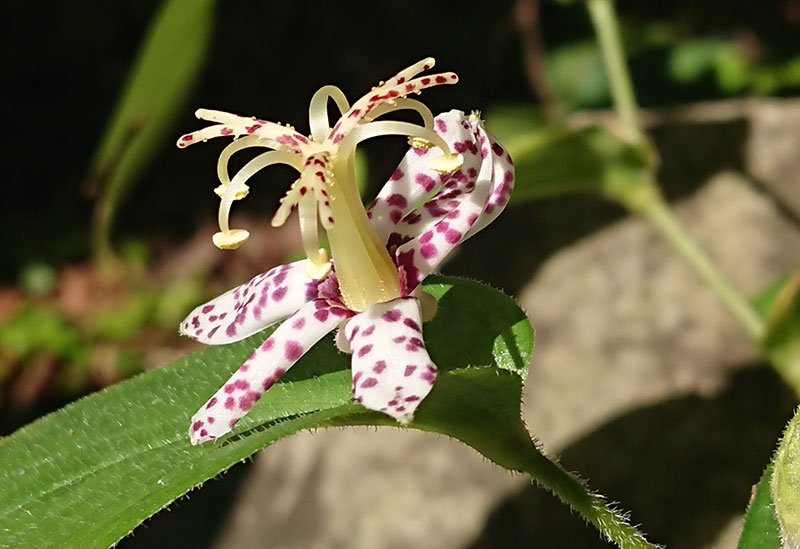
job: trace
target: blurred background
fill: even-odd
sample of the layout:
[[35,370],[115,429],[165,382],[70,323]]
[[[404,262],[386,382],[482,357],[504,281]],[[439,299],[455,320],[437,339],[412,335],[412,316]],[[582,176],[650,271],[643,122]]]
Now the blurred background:
[[[516,158],[518,188],[507,213],[461,249],[442,271],[477,278],[514,295],[529,314],[537,336],[524,407],[526,423],[547,451],[633,515],[653,541],[686,548],[735,544],[741,514],[796,400],[711,292],[650,224],[603,195],[598,182],[642,162],[640,152],[625,142],[612,111],[609,85],[589,16],[582,1],[426,2],[282,2],[190,0],[84,1],[70,4],[6,3],[0,7],[7,124],[1,148],[7,173],[0,208],[0,436],[90,391],[163,364],[199,347],[177,336],[177,324],[195,304],[296,254],[300,243],[293,224],[276,231],[267,224],[292,177],[277,167],[259,174],[235,214],[254,236],[236,254],[211,246],[217,209],[215,166],[222,142],[177,150],[176,137],[203,126],[192,114],[200,106],[289,123],[306,133],[308,100],[322,84],[337,84],[351,101],[400,69],[428,55],[461,77],[458,86],[426,90],[424,100],[434,113],[449,109],[478,110]],[[663,192],[688,230],[748,298],[800,264],[800,0],[665,0],[653,3],[617,1],[624,45]],[[279,443],[139,527],[120,547],[423,547],[604,546],[596,534],[549,495],[484,461],[468,448],[431,434],[351,429],[302,434]],[[361,171],[370,199],[405,152],[403,139],[368,142]]]

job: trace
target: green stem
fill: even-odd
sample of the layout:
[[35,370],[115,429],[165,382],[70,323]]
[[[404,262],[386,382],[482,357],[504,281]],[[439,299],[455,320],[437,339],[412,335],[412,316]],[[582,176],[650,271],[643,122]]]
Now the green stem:
[[512,433],[500,429],[472,431],[455,429],[447,433],[460,439],[497,464],[508,469],[525,472],[543,488],[549,491],[580,514],[584,519],[592,524],[611,541],[623,549],[656,548],[657,546],[647,541],[643,534],[628,522],[623,513],[616,510],[607,503],[602,496],[593,492],[579,479],[545,456],[534,443],[521,421],[518,422]]
[[642,137],[638,116],[638,110],[630,77],[627,68],[623,50],[617,21],[612,0],[588,0],[587,5],[594,28],[597,35],[603,59],[609,79],[615,109],[626,130],[635,141],[640,141]]
[[439,376],[434,390],[439,392],[439,399],[428,399],[411,426],[419,429],[446,434],[470,446],[497,465],[513,471],[524,472],[543,488],[549,491],[577,512],[609,540],[624,549],[652,548],[656,546],[648,542],[640,531],[628,522],[624,514],[611,507],[602,496],[593,492],[579,479],[545,456],[531,437],[520,416],[519,395],[514,399],[480,400],[486,396],[483,392],[476,393],[476,387],[486,388],[489,383],[520,383],[508,372],[496,371],[492,368],[471,371],[470,375],[457,376],[444,374]]
[[[765,333],[764,323],[752,306],[721,273],[707,255],[679,223],[661,196],[655,184],[644,184],[629,194],[622,192],[614,196],[631,209],[641,213],[651,221],[663,235],[690,264],[704,281],[712,288],[754,341],[759,342]],[[639,143],[644,139],[639,123],[636,100],[624,55],[613,0],[587,0],[588,10],[597,35],[610,83],[615,109],[627,132]]]
[[92,257],[95,267],[104,272],[112,272],[116,264],[116,257],[111,243],[110,236],[113,209],[108,199],[109,192],[105,191],[97,199],[93,214],[93,222],[91,228],[91,239]]
[[635,208],[652,222],[661,233],[694,269],[707,285],[713,289],[731,313],[741,324],[752,339],[757,342],[761,340],[765,333],[765,324],[753,307],[718,269],[709,257],[678,221],[665,201],[658,194],[652,193],[655,198]]

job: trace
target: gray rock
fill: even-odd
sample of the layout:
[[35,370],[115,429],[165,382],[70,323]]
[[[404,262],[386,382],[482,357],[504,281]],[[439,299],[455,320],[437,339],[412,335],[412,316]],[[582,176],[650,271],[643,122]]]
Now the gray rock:
[[[536,347],[523,408],[527,425],[552,455],[563,451],[565,461],[590,463],[589,480],[596,486],[629,496],[620,502],[648,527],[647,517],[662,517],[665,525],[653,524],[658,540],[709,545],[725,528],[724,539],[736,539],[729,525],[748,500],[747,483],[758,479],[751,469],[766,463],[775,425],[763,427],[757,416],[749,430],[733,425],[725,436],[745,438],[723,441],[709,450],[701,440],[718,436],[699,415],[712,408],[714,420],[724,422],[735,401],[748,409],[748,400],[774,407],[761,414],[775,423],[791,404],[775,383],[740,383],[732,394],[729,380],[744,365],[759,362],[758,353],[712,292],[645,220],[613,214],[614,222],[560,239],[572,243],[540,259],[529,282],[519,286],[519,300],[536,329]],[[441,436],[391,429],[350,429],[304,433],[279,443],[259,455],[216,547],[363,548],[493,546],[492,539],[514,540],[519,524],[540,523],[535,532],[553,532],[556,540],[566,541],[578,519],[566,517],[566,527],[528,510],[559,506],[547,497],[531,508],[529,479],[502,471],[466,447]],[[677,214],[718,265],[746,295],[754,295],[775,277],[800,264],[800,231],[788,221],[787,212],[800,212],[798,137],[800,133],[800,101],[747,101],[653,114],[650,124],[664,162],[661,172],[667,195],[677,200]],[[658,454],[659,441],[671,437],[670,429],[687,430],[694,422],[702,428],[686,445],[669,446],[680,457],[700,447],[712,466],[696,463],[699,472],[687,480],[680,471],[656,470],[669,478],[648,480],[649,463],[635,472],[624,458],[634,446],[625,433],[654,434],[653,445],[642,444],[645,461]],[[480,262],[495,226],[469,242],[455,262],[460,272],[488,274],[489,281],[509,287],[506,278],[492,280],[491,271],[460,267]],[[687,516],[659,499],[664,494],[691,499],[699,485],[710,494],[725,493],[726,505],[708,504]],[[511,227],[518,233],[542,205],[518,206],[497,223],[499,234]],[[536,243],[536,235],[497,255],[510,263]],[[555,219],[544,229],[569,232],[569,218]],[[751,452],[748,437],[767,432],[758,449]],[[598,458],[604,451],[620,457],[623,469],[612,474],[615,458]],[[522,522],[496,522],[515,512]],[[656,409],[664,422],[647,423]],[[598,450],[595,438],[615,446]],[[718,493],[714,483],[732,486]],[[747,469],[738,458],[747,453]],[[669,533],[683,528],[686,537]],[[599,541],[593,532],[583,539]]]

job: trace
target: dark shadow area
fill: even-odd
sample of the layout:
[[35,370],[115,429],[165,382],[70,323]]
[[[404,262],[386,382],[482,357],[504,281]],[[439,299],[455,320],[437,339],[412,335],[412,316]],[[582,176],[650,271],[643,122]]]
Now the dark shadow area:
[[648,132],[655,145],[661,160],[657,175],[658,180],[667,199],[673,201],[686,197],[700,188],[711,176],[722,171],[747,172],[745,149],[750,130],[749,122],[745,117],[726,120],[714,121],[666,120]]
[[201,549],[211,547],[228,517],[229,511],[234,508],[240,488],[252,469],[252,461],[237,464],[219,478],[210,480],[199,489],[190,492],[136,528],[132,535],[122,539],[116,547],[120,549],[165,549],[186,548]]
[[456,254],[442,269],[442,273],[474,278],[490,284],[512,295],[518,294],[524,285],[528,283],[545,260],[558,251],[622,218],[626,214],[622,208],[596,195],[572,194],[541,199],[510,206],[491,226],[490,230],[482,231],[457,250]]
[[[754,365],[731,374],[729,383],[720,393],[710,398],[691,395],[660,402],[652,406],[637,409],[610,421],[566,447],[560,457],[562,465],[588,479],[590,487],[631,512],[632,523],[644,525],[650,542],[688,549],[707,547],[731,518],[743,513],[749,500],[751,488],[768,462],[784,426],[791,416],[796,401],[793,394],[768,366]],[[491,513],[482,533],[469,547],[475,549],[526,547],[613,547],[601,540],[596,530],[587,526],[564,505],[556,504],[553,497],[536,486],[531,486],[503,502]]]
[[[63,407],[83,395],[66,395],[50,396],[38,399],[33,404],[26,406],[19,406],[7,401],[0,403],[0,437],[8,436],[18,429],[42,417]],[[0,386],[0,394],[2,394],[3,386]]]

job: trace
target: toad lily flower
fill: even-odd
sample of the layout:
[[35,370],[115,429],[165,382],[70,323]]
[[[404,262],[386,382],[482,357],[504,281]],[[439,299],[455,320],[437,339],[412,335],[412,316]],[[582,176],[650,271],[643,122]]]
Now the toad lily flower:
[[[387,414],[404,424],[410,422],[418,405],[430,391],[438,372],[422,340],[422,297],[419,283],[460,243],[490,223],[505,207],[513,186],[513,170],[508,153],[486,132],[478,116],[452,110],[435,118],[421,102],[405,97],[424,88],[458,81],[455,73],[416,76],[433,66],[433,59],[425,59],[393,76],[350,106],[340,89],[325,85],[312,98],[309,112],[311,135],[307,138],[287,126],[215,111],[197,110],[197,117],[217,124],[179,138],[178,147],[220,136],[233,136],[235,140],[222,151],[219,161],[220,230],[212,239],[219,248],[236,248],[249,236],[246,230],[229,228],[228,217],[232,202],[247,195],[246,181],[265,166],[280,162],[294,167],[300,175],[281,202],[271,224],[280,226],[297,207],[306,259],[271,269],[194,310],[180,326],[181,333],[207,344],[224,344],[240,340],[286,318],[191,419],[189,438],[195,445],[227,434],[263,394],[324,335],[338,328],[337,346],[352,355],[352,391],[357,403]],[[408,135],[411,148],[369,208],[364,210],[356,187],[353,160],[355,146],[365,139],[383,135]],[[226,165],[232,154],[249,146],[274,149],[255,157],[230,179]],[[374,119],[399,109],[415,110],[422,117],[423,125]],[[332,99],[342,115],[332,129],[328,128],[327,100]],[[319,246],[318,225],[326,229],[332,258]]]

